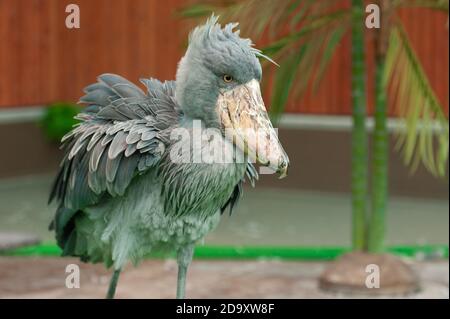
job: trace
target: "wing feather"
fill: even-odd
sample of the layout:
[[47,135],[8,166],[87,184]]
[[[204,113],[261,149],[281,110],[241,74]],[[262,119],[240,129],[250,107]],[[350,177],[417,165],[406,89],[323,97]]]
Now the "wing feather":
[[[157,134],[178,124],[180,111],[174,100],[174,81],[162,83],[154,79],[141,80],[147,88],[147,94],[127,79],[113,74],[104,74],[98,77],[98,82],[84,88],[85,95],[80,98],[80,103],[86,104],[86,109],[76,117],[82,122],[62,139],[62,148],[65,153],[51,191],[49,201],[56,200],[59,204],[58,212],[70,215],[74,211],[96,204],[103,196],[123,196],[135,175],[144,173],[158,163],[165,148],[165,141],[159,137],[168,134]],[[53,222],[56,227],[62,223]],[[70,214],[66,211],[70,208]]]

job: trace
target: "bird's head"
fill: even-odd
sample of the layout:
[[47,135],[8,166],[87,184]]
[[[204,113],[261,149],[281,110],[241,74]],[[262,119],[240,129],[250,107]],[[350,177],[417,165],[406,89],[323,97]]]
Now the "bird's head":
[[192,119],[200,119],[206,127],[217,128],[240,149],[254,161],[278,171],[283,178],[287,173],[289,160],[278,139],[277,133],[270,122],[260,91],[260,83],[262,76],[262,69],[258,58],[262,57],[271,60],[254,48],[250,39],[244,39],[239,36],[239,30],[235,30],[237,23],[226,24],[223,29],[217,22],[218,18],[213,15],[204,25],[196,27],[189,36],[189,45],[186,53],[179,63],[176,79],[176,100],[181,106],[185,115]]

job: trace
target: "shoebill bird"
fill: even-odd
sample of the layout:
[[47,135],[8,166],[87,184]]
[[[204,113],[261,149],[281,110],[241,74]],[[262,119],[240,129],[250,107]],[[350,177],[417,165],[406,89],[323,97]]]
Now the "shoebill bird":
[[[282,176],[286,175],[289,162],[269,119],[260,92],[262,72],[258,58],[268,58],[252,46],[251,40],[241,38],[235,24],[228,24],[222,28],[217,22],[217,17],[212,16],[205,24],[194,29],[190,34],[188,49],[179,63],[175,81],[161,82],[155,79],[142,79],[146,92],[126,79],[114,74],[104,74],[98,77],[98,82],[85,87],[85,94],[79,101],[87,106],[77,117],[81,122],[61,140],[65,154],[50,194],[50,201],[55,200],[58,206],[50,228],[55,230],[57,242],[65,256],[78,256],[82,261],[95,263],[100,262],[114,269],[107,296],[113,299],[120,272],[128,260],[135,264],[152,251],[176,251],[178,265],[177,298],[184,298],[186,273],[193,256],[194,245],[216,227],[224,210],[233,209],[242,193],[242,184],[246,175],[252,184],[259,177],[252,163],[256,162],[271,168]],[[194,143],[199,133],[208,129],[218,133],[200,139],[201,143]],[[212,161],[202,161],[203,157],[219,150],[223,153],[219,161],[215,155]],[[180,132],[185,132],[193,141],[180,143]],[[184,161],[178,160],[181,153]]]

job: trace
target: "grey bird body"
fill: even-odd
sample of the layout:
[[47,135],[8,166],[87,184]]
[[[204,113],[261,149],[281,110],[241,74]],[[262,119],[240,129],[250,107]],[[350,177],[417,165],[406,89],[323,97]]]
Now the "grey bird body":
[[[251,162],[256,161],[286,175],[289,161],[268,118],[259,87],[262,74],[258,57],[265,57],[253,47],[250,40],[240,38],[238,31],[232,31],[236,24],[228,24],[222,29],[213,16],[204,26],[197,27],[191,34],[189,48],[178,66],[176,81],[161,82],[155,79],[142,79],[147,92],[118,75],[106,74],[100,75],[97,82],[85,88],[85,95],[79,100],[87,106],[78,116],[80,123],[61,140],[65,154],[50,195],[50,201],[57,200],[58,208],[50,227],[55,230],[58,245],[63,249],[63,255],[78,256],[84,261],[104,263],[115,270],[107,296],[113,298],[120,271],[129,260],[137,264],[144,256],[153,251],[177,251],[179,265],[177,297],[184,297],[186,272],[192,258],[194,244],[217,226],[221,214],[228,208],[232,211],[240,197],[245,176],[253,183],[259,177]],[[199,134],[197,126],[210,133],[205,135]],[[177,132],[184,132],[184,140],[177,139]],[[250,130],[250,134],[244,134],[244,130]],[[194,141],[200,137],[200,144]]]
[[[216,179],[225,178],[230,179],[230,174],[234,176],[235,183],[243,176],[243,172],[232,167],[228,167],[219,172],[215,171],[205,180],[192,182],[191,193],[192,198],[204,197],[195,204],[209,207],[209,211],[191,211],[178,215],[183,206],[188,210],[190,203],[178,203],[178,211],[164,210],[164,198],[171,195],[162,192],[162,177],[158,177],[156,170],[136,178],[129,187],[125,196],[113,198],[107,202],[94,206],[85,209],[85,215],[77,221],[77,231],[88,240],[90,258],[97,258],[102,256],[102,260],[113,262],[115,269],[121,269],[128,260],[136,263],[147,254],[153,251],[177,251],[181,248],[194,244],[217,226],[220,218],[220,209],[229,198],[234,186],[230,184],[221,186]],[[174,201],[181,200],[182,196],[174,196]],[[216,197],[219,192],[222,196]]]
[[[114,265],[114,269],[121,269],[129,259],[135,263],[153,250],[177,250],[181,247],[192,244],[203,237],[217,225],[221,213],[232,198],[235,202],[239,196],[233,197],[234,190],[244,179],[247,163],[179,163],[171,161],[169,157],[173,144],[167,132],[186,124],[188,132],[190,124],[180,122],[176,103],[172,96],[174,83],[163,84],[156,80],[142,80],[148,86],[149,94],[135,98],[140,89],[118,75],[106,74],[99,77],[99,86],[95,86],[93,90],[87,89],[87,95],[80,101],[93,102],[90,96],[98,97],[107,89],[117,93],[105,100],[110,104],[101,105],[99,100],[94,105],[99,107],[98,112],[82,113],[80,118],[84,121],[63,140],[68,145],[67,158],[63,160],[61,172],[66,174],[56,180],[54,196],[58,196],[63,204],[58,210],[55,219],[57,235],[66,255],[75,255],[92,262],[105,262],[107,266]],[[200,148],[190,148],[190,157],[210,153],[213,148],[223,148],[231,152],[237,150],[223,137],[219,143],[203,142]],[[167,118],[163,125],[154,120],[163,115]],[[127,95],[119,91],[117,87],[126,88]],[[253,173],[248,176],[252,179],[256,178],[255,171],[250,169]],[[57,193],[58,188],[62,188],[61,193]],[[143,105],[149,108],[142,111]],[[159,104],[152,104],[156,99]],[[162,125],[157,128],[154,123]]]

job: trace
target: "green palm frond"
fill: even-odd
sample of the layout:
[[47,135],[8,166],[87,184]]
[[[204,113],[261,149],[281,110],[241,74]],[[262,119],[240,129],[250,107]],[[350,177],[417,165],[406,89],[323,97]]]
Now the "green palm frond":
[[274,123],[278,123],[279,117],[283,113],[283,109],[286,104],[298,70],[298,66],[299,66],[301,62],[305,52],[304,48],[297,54],[291,54],[280,67],[275,76],[275,80],[271,102],[271,118]]
[[351,10],[333,8],[335,0],[287,0],[283,1],[263,0],[248,0],[236,2],[228,2],[209,0],[187,8],[183,13],[186,16],[197,17],[199,11],[207,15],[213,12],[220,15],[222,21],[241,21],[242,33],[254,39],[258,39],[267,34],[271,40],[269,45],[262,48],[264,54],[276,60],[282,66],[277,72],[272,92],[270,113],[275,121],[283,111],[290,97],[301,98],[309,87],[316,89],[321,81],[335,51],[349,27]]
[[[279,39],[263,49],[264,54],[271,56],[282,66],[283,70],[278,71],[283,74],[277,76],[272,94],[271,114],[276,118],[282,113],[286,105],[289,96],[300,98],[307,92],[307,88],[311,86],[313,89],[317,89],[336,49],[341,42],[342,38],[349,27],[349,12],[346,10],[339,10],[334,12],[319,14],[306,18],[298,29]],[[285,81],[286,72],[289,73],[289,81]],[[277,82],[282,79],[281,83]]]
[[262,34],[264,30],[269,29],[272,34],[279,32],[279,29],[284,25],[280,22],[285,20],[290,13],[294,10],[297,2],[313,2],[310,0],[282,1],[262,0],[228,1],[208,0],[204,0],[192,5],[187,6],[181,10],[182,17],[195,18],[209,15],[213,13],[220,15],[222,21],[247,21],[241,27],[243,32],[253,38],[259,38]]
[[[290,97],[301,98],[308,88],[317,88],[336,49],[349,28],[350,24],[351,10],[345,9],[335,9],[334,0],[287,0],[283,1],[261,0],[228,1],[205,0],[197,4],[189,7],[182,13],[186,16],[196,17],[213,13],[220,14],[223,21],[240,21],[243,34],[257,40],[264,35],[269,35],[270,44],[261,49],[264,54],[276,60],[282,66],[276,73],[271,99],[271,115],[276,120],[284,109]],[[448,120],[408,39],[400,23],[391,30],[384,74],[384,86],[390,85],[396,113],[403,120],[404,128],[397,133],[397,147],[402,150],[404,162],[414,171],[421,162],[432,173],[440,176],[445,175],[448,155]],[[425,7],[448,11],[448,0],[396,0],[393,7]]]
[[395,110],[405,126],[398,130],[396,148],[401,150],[404,162],[414,171],[421,162],[433,175],[445,177],[448,157],[449,137],[448,119],[444,113],[443,109],[432,88],[417,56],[411,45],[407,35],[399,22],[391,31],[388,50],[386,56],[386,60],[383,83],[386,88],[390,84]]

